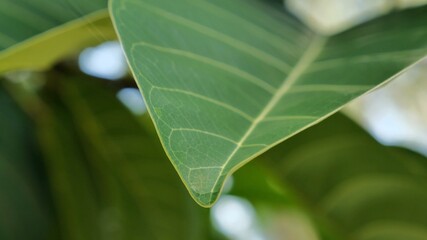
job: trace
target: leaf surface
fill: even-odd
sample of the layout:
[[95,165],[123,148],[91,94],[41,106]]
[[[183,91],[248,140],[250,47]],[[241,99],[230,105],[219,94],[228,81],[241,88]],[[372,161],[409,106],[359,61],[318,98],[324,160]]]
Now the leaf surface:
[[60,0],[56,1],[46,0],[2,0],[0,3],[0,73],[13,70],[22,69],[27,69],[38,70],[47,68],[53,63],[65,55],[71,54],[85,46],[95,44],[102,41],[115,38],[115,34],[111,24],[107,10],[107,0],[93,0],[89,1],[81,0]]
[[318,122],[340,109],[346,103],[383,83],[427,54],[427,30],[424,25],[427,20],[427,7],[392,14],[331,37],[318,36],[285,11],[278,1],[244,0],[229,1],[225,0],[188,0],[171,2],[164,0],[111,0],[112,17],[134,75],[140,87],[166,152],[194,199],[202,206],[211,206],[218,197],[226,177],[250,160],[293,135]]

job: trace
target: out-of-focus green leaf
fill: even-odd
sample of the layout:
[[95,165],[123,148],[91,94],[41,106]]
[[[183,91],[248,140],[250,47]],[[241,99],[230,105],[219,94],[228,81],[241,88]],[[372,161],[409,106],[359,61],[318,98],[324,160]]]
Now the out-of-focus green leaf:
[[236,172],[233,176],[233,187],[231,190],[230,194],[235,195],[241,196],[250,200],[254,205],[268,203],[269,207],[270,206],[294,205],[294,199],[292,199],[291,194],[285,191],[288,189],[283,188],[277,184],[277,179],[270,173],[269,169],[265,166],[261,164],[257,163],[251,163],[246,166],[242,167],[241,171]]
[[326,223],[315,214],[311,212],[306,208],[304,200],[298,197],[276,174],[265,161],[260,160],[246,165],[239,171],[233,174],[233,187],[229,194],[236,195],[249,200],[254,205],[262,229],[267,239],[309,240],[318,240],[319,238],[323,240],[335,240],[340,239],[334,236],[336,233],[330,230]]
[[59,224],[59,230],[61,239],[67,240],[82,239],[80,240],[98,239],[102,239],[103,233],[103,227],[101,215],[102,209],[98,201],[96,187],[91,175],[91,171],[86,160],[80,143],[76,138],[76,129],[71,120],[71,115],[61,103],[59,98],[52,96],[43,96],[48,105],[44,107],[37,120],[38,126],[37,126],[40,144],[43,152],[48,175],[55,206],[58,214]]
[[371,240],[382,240],[399,239],[412,240],[427,239],[427,187],[427,158],[403,149],[382,146],[358,126],[341,115],[335,115],[309,130],[302,133],[274,148],[263,156],[266,163],[281,181],[301,204],[306,206],[306,211],[317,219],[327,222],[327,226],[335,232],[336,239]]
[[31,69],[35,70],[44,69],[48,67],[60,58],[72,53],[88,45],[115,38],[115,34],[111,24],[107,10],[107,0],[2,0],[0,3],[0,73],[7,71],[19,69]]
[[138,121],[118,100],[115,94],[104,86],[97,84],[91,79],[80,76],[66,76],[57,75],[52,82],[54,92],[60,92],[56,99],[46,99],[51,107],[51,116],[57,116],[46,122],[43,137],[48,154],[52,154],[49,163],[52,176],[52,184],[63,214],[60,218],[65,222],[63,235],[64,239],[195,239],[206,239],[202,234],[208,234],[207,210],[201,209],[191,200],[169,163],[160,145],[155,138],[145,131]]
[[424,25],[427,20],[427,7],[391,14],[337,35],[329,37],[320,36],[312,32],[286,12],[279,1],[245,0],[186,0],[180,1],[158,0],[111,0],[112,16],[134,75],[140,87],[164,147],[172,162],[194,199],[202,206],[210,206],[216,201],[227,176],[255,157],[295,134],[329,116],[350,101],[392,78],[427,54],[427,30]]
[[40,160],[34,146],[32,126],[30,122],[0,84],[0,239],[5,240],[22,240],[27,239],[42,240],[47,239],[52,226],[52,213],[48,207],[48,198],[42,184]]

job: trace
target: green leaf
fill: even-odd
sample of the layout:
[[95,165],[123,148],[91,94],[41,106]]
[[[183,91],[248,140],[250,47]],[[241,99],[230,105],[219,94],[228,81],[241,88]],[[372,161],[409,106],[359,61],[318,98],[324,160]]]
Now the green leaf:
[[152,0],[112,0],[111,7],[113,20],[132,70],[145,98],[147,105],[167,154],[193,197],[200,205],[208,207],[216,201],[227,176],[252,159],[279,143],[337,111],[345,104],[397,75],[427,53],[426,7],[392,14],[331,37],[318,36],[288,14],[278,1],[244,0],[188,0],[180,1]]
[[76,139],[75,129],[70,119],[69,113],[58,103],[58,99],[51,98],[57,102],[50,105],[49,110],[43,113],[43,118],[38,120],[38,130],[39,140],[44,157],[46,168],[54,203],[57,213],[57,217],[60,221],[58,231],[61,239],[70,240],[78,239],[87,240],[101,238],[103,235],[98,223],[101,210],[97,201],[97,192],[85,159],[80,146]]
[[[0,122],[0,239],[4,240],[27,239],[42,240],[48,238],[48,231],[52,224],[52,213],[48,203],[49,203],[43,183],[44,179],[41,172],[39,155],[35,148],[33,139],[34,135],[33,129],[28,118],[22,112],[2,86],[0,84],[0,107],[1,111]],[[24,227],[25,231],[21,231]]]
[[[146,131],[138,121],[118,100],[114,92],[93,79],[82,76],[66,76],[56,73],[51,81],[52,95],[61,94],[53,98],[44,98],[55,114],[44,113],[42,119],[44,136],[47,155],[52,154],[49,161],[54,189],[62,214],[60,218],[64,224],[63,238],[69,239],[206,239],[208,225],[204,218],[207,213],[205,209],[200,209],[190,198],[176,176],[158,141]],[[49,120],[45,118],[50,115],[55,117]],[[58,93],[55,89],[62,89]]]
[[330,118],[274,148],[261,157],[264,162],[286,191],[293,194],[295,201],[299,201],[306,212],[319,222],[326,223],[323,227],[332,232],[336,239],[375,240],[406,239],[411,240],[427,239],[427,207],[425,203],[427,199],[427,159],[420,155],[403,149],[383,146],[378,143],[358,126],[341,115],[336,115]]
[[115,39],[115,34],[111,24],[107,10],[107,0],[93,0],[89,1],[81,0],[63,0],[59,1],[43,0],[2,0],[0,3],[0,73],[13,70],[22,69],[30,69],[35,70],[46,69],[53,63],[61,58],[85,47],[109,39]]

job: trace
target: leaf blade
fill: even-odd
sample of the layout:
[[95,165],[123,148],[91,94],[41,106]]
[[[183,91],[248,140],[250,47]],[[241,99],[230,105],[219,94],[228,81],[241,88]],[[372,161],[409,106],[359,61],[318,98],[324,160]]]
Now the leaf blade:
[[[371,76],[361,81],[354,76],[345,81],[330,76],[346,75],[348,67],[364,58],[359,56],[343,65],[331,70],[319,72],[319,65],[327,66],[328,61],[337,61],[337,55],[346,58],[356,54],[344,46],[350,43],[357,47],[355,53],[377,54],[377,50],[370,44],[359,47],[348,39],[359,31],[384,29],[384,20],[378,20],[373,24],[338,35],[326,39],[313,33],[286,13],[279,11],[273,4],[259,1],[214,1],[185,1],[179,4],[167,4],[163,1],[150,1],[114,0],[111,5],[113,20],[122,42],[129,62],[143,94],[165,149],[187,187],[197,202],[203,206],[211,206],[217,198],[226,177],[248,161],[291,136],[320,121],[337,111],[346,103],[380,84],[427,53],[427,46],[420,40],[412,42],[406,50],[421,50],[395,62],[381,73],[375,73],[372,69],[386,65],[388,59],[375,58],[376,64],[363,62],[357,66],[372,71]],[[272,40],[278,38],[283,40],[285,51]],[[398,14],[388,18],[407,19],[408,12],[403,17]],[[268,32],[269,39],[256,34],[262,31]],[[423,8],[416,16],[421,19],[427,8]],[[427,38],[427,33],[423,31],[418,35]],[[215,17],[220,14],[227,17],[221,19]],[[260,18],[251,18],[247,15],[255,15]],[[318,72],[312,69],[317,64]],[[389,49],[383,48],[387,54]]]

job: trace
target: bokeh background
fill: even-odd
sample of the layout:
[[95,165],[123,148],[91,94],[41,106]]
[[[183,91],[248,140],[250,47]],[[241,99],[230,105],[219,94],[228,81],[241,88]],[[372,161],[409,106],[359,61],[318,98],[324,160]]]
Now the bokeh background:
[[[0,239],[173,239],[167,234],[162,235],[150,234],[149,228],[180,222],[195,229],[193,233],[183,232],[190,239],[216,239],[251,240],[278,239],[301,240],[315,240],[323,238],[322,230],[317,229],[317,222],[296,207],[277,207],[276,203],[268,205],[256,199],[265,197],[274,202],[281,202],[288,206],[295,206],[291,197],[278,186],[277,179],[271,179],[257,166],[247,166],[242,174],[230,178],[223,195],[211,210],[202,210],[186,196],[176,194],[177,204],[185,202],[186,206],[176,206],[154,200],[146,201],[147,193],[139,192],[138,188],[149,190],[158,186],[138,186],[139,181],[150,179],[158,183],[169,184],[165,179],[155,180],[156,176],[138,176],[138,170],[145,171],[153,166],[129,163],[128,167],[121,167],[123,163],[108,163],[111,152],[102,148],[114,148],[115,144],[103,142],[103,146],[95,146],[91,139],[79,140],[78,150],[69,147],[77,137],[75,133],[62,130],[67,127],[80,128],[81,134],[102,129],[92,126],[94,121],[107,118],[106,112],[115,115],[114,106],[119,103],[139,122],[149,123],[143,99],[131,77],[119,43],[113,40],[84,50],[79,54],[59,64],[55,68],[93,81],[94,85],[108,88],[117,103],[105,102],[104,112],[94,113],[94,117],[75,118],[71,115],[86,116],[83,108],[77,108],[63,99],[72,98],[91,109],[91,102],[103,101],[91,95],[93,86],[85,86],[86,92],[79,94],[70,90],[73,86],[65,84],[52,84],[50,79],[53,73],[46,74],[23,71],[11,73],[6,76],[7,83],[1,93],[0,136],[0,178]],[[427,157],[427,59],[383,87],[352,102],[342,111],[359,124],[379,142],[385,146],[397,146],[410,149]],[[313,28],[323,33],[334,33],[395,10],[427,4],[426,0],[289,0],[286,5],[301,19]],[[40,137],[51,144],[50,156],[45,156],[46,150],[38,150],[35,143]],[[132,130],[113,127],[108,121],[105,127],[132,136]],[[100,148],[96,156],[89,156],[87,149],[81,149],[83,145]],[[254,187],[263,190],[254,197],[250,192],[249,181],[259,183]],[[176,176],[177,185],[166,187],[183,191]],[[45,92],[41,99],[30,93],[39,91]],[[34,133],[33,125],[48,129]],[[163,232],[180,226],[161,226]],[[125,154],[124,159],[132,161],[140,156],[129,156]],[[37,115],[40,122],[29,120],[28,116]],[[50,111],[55,108],[59,113],[40,115]],[[83,121],[85,126],[76,126],[76,121]],[[51,93],[52,89],[60,92],[59,96]],[[46,100],[52,100],[53,104],[46,105]],[[173,219],[177,216],[188,216],[181,219]],[[170,166],[167,174],[174,174]],[[29,94],[17,93],[23,89]],[[191,210],[196,217],[187,215]],[[153,134],[152,129],[147,129],[148,134]],[[141,147],[131,146],[131,151]],[[155,207],[163,210],[156,212]]]

